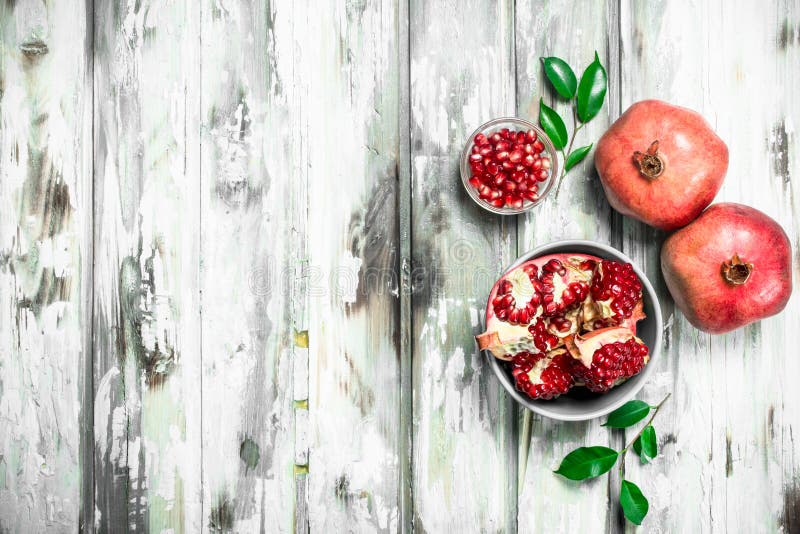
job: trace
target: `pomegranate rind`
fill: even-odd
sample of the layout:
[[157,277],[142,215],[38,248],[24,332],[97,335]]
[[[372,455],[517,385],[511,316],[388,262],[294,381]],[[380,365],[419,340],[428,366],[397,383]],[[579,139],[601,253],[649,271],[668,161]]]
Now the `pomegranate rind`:
[[[661,266],[666,284],[676,304],[692,325],[705,332],[720,335],[779,313],[784,309],[792,293],[792,253],[789,238],[781,226],[769,216],[751,207],[733,203],[719,203],[711,206],[695,221],[667,238],[661,252]],[[721,272],[723,262],[729,261],[735,254],[754,267],[745,283],[735,286],[725,280]]]
[[[728,166],[728,148],[701,115],[691,110],[656,100],[646,100],[633,104],[606,132],[598,141],[595,156],[595,165],[608,200],[613,208],[624,215],[637,219],[649,225],[666,230],[673,230],[689,224],[711,203],[722,185]],[[634,152],[647,150],[654,141],[658,141],[658,154],[664,161],[664,171],[656,178],[650,179],[641,174],[634,159]]]

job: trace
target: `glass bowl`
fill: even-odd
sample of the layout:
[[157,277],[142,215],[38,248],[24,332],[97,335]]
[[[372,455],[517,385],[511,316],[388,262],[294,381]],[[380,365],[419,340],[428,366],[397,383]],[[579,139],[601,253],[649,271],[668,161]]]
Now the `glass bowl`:
[[[514,215],[526,212],[543,202],[551,190],[557,178],[559,172],[557,154],[555,148],[548,137],[541,128],[528,121],[512,117],[504,117],[494,119],[483,124],[470,135],[462,152],[460,166],[462,182],[468,194],[478,205],[487,210],[500,215]],[[549,157],[551,164],[549,176],[546,181],[539,183],[539,198],[534,201],[525,200],[521,208],[515,208],[507,206],[495,207],[487,201],[480,198],[478,190],[470,184],[469,180],[473,174],[469,164],[469,160],[475,137],[479,134],[489,135],[503,128],[526,131],[531,130],[535,131],[539,140],[545,145],[544,153]]]

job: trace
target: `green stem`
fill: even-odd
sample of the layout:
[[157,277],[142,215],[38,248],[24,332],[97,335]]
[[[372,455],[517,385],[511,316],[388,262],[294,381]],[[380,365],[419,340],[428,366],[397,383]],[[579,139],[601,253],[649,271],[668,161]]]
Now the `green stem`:
[[627,452],[636,440],[641,436],[644,431],[644,429],[651,425],[651,424],[663,405],[671,395],[669,392],[660,403],[654,407],[654,410],[647,422],[639,431],[636,435],[620,452],[620,460],[619,469],[620,479],[624,481],[625,465],[625,459]]
[[573,113],[573,134],[568,145],[566,155],[562,149],[561,151],[562,156],[564,163],[558,181],[555,197],[557,198],[560,191],[561,185],[566,174],[566,165],[567,159],[571,154],[573,145],[578,133],[583,127],[585,123],[578,124],[576,109],[574,105],[572,109]]

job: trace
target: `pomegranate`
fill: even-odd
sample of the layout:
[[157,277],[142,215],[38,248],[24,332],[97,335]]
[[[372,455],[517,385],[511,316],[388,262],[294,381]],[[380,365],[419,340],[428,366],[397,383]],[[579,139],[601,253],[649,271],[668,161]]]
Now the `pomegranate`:
[[518,131],[503,128],[488,135],[481,133],[475,135],[468,159],[472,175],[467,182],[478,191],[479,198],[497,208],[508,207],[517,209],[522,208],[524,203],[538,200],[538,185],[548,179],[551,162],[545,151],[545,147],[534,130]]
[[573,375],[576,381],[581,382],[591,391],[601,393],[605,392],[624,380],[639,373],[649,359],[649,351],[646,345],[626,327],[610,327],[593,331],[584,336],[577,335],[566,344],[573,357]]
[[666,284],[678,307],[695,327],[710,333],[724,333],[778,313],[785,307],[792,290],[791,246],[786,233],[774,220],[754,208],[734,203],[719,203],[711,206],[689,225],[673,234],[665,241],[661,253],[661,265]]
[[[486,310],[487,330],[476,338],[480,349],[487,349],[497,358],[508,361],[518,389],[533,398],[549,399],[567,392],[578,379],[594,391],[605,391],[620,381],[639,372],[646,361],[646,349],[635,336],[636,322],[644,317],[641,282],[630,265],[583,254],[556,254],[535,258],[506,273],[493,287]],[[592,362],[592,354],[606,344],[611,346],[599,352],[596,366]],[[582,347],[595,348],[582,356]],[[577,367],[574,360],[584,363]]]
[[551,399],[567,392],[573,386],[574,380],[572,372],[573,359],[565,349],[561,348],[547,353],[534,354],[527,352],[518,353],[511,359],[512,373],[515,380],[516,388],[535,399]]
[[672,230],[686,225],[695,219],[711,202],[721,187],[728,165],[728,148],[697,112],[656,100],[647,100],[633,104],[608,130],[598,142],[595,157],[595,164],[608,200],[612,207],[621,213],[658,228]]

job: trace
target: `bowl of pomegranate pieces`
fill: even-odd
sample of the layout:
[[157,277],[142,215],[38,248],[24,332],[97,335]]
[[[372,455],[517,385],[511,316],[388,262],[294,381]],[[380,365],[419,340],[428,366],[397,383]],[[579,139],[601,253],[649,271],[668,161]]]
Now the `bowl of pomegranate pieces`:
[[493,370],[507,391],[521,404],[535,412],[556,419],[569,421],[586,420],[606,415],[635,396],[654,369],[653,362],[659,355],[662,339],[662,317],[656,293],[642,271],[626,256],[612,247],[588,241],[571,240],[547,244],[521,256],[494,285],[487,304],[485,331],[476,337],[479,348],[487,353]]
[[480,206],[496,214],[511,215],[522,213],[531,209],[542,202],[551,189],[558,171],[558,161],[554,147],[544,132],[532,123],[518,118],[498,118],[481,125],[468,139],[461,158],[461,175],[463,184],[470,197]]

